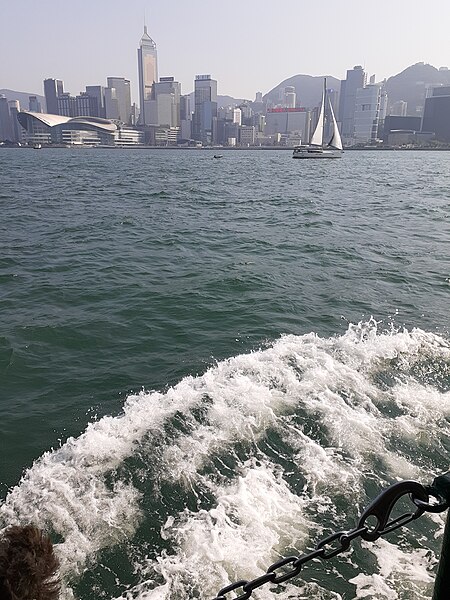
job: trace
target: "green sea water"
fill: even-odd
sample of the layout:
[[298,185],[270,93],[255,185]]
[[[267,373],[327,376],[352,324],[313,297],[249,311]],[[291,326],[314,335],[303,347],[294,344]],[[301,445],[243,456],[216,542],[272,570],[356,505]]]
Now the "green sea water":
[[[208,150],[39,150],[0,150],[0,498],[0,525],[33,521],[52,532],[61,559],[65,598],[207,599],[232,580],[259,576],[273,560],[304,548],[333,530],[353,527],[360,510],[378,490],[397,479],[416,478],[426,483],[449,467],[450,369],[449,319],[450,265],[450,169],[447,152],[346,152],[340,161],[296,161],[283,151],[228,151],[217,161]],[[263,589],[257,598],[364,598],[409,599],[430,598],[442,519],[425,517],[407,531],[370,547],[358,546],[350,556],[327,565],[314,565],[299,579],[277,589]]]

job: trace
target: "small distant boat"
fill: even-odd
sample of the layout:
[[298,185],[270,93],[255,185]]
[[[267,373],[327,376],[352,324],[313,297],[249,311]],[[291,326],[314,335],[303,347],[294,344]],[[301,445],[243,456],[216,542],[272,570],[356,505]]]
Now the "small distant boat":
[[41,149],[42,147],[42,145],[40,143],[36,143],[33,145],[33,149]]
[[213,157],[214,159],[218,159],[223,157],[223,155],[216,155],[216,153]]
[[[293,154],[293,158],[303,159],[316,158],[339,158],[342,156],[343,146],[339,130],[331,103],[326,93],[326,77],[325,79],[321,105],[318,122],[309,144],[294,147]],[[331,139],[328,144],[324,144],[324,135],[325,113],[328,100],[333,127],[333,131]]]

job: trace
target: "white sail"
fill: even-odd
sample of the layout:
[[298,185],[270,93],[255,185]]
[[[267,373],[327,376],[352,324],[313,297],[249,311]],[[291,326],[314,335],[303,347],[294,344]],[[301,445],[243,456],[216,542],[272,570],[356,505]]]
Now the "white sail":
[[323,132],[324,128],[325,108],[325,85],[324,90],[322,97],[321,107],[318,121],[310,142],[311,145],[315,145],[322,146],[323,144]]
[[343,148],[342,142],[337,123],[335,117],[331,102],[330,100],[329,103],[332,118],[333,128],[333,134],[331,139],[328,145],[339,150],[342,150]]

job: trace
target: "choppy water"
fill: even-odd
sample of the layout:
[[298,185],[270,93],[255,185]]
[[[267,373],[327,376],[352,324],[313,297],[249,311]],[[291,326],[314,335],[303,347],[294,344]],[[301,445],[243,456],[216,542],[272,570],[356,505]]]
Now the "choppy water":
[[[1,150],[0,155],[0,433],[2,441],[0,525],[32,521],[52,532],[61,558],[65,598],[151,600],[213,597],[220,587],[238,579],[259,576],[276,558],[303,551],[334,530],[352,528],[361,510],[380,489],[398,479],[415,478],[426,484],[450,466],[449,230],[450,170],[447,153],[346,153],[341,161],[292,161],[288,152],[232,151],[217,162],[209,151],[54,151]],[[300,577],[276,588],[265,585],[254,598],[379,598],[407,600],[430,597],[443,520],[428,516],[374,544],[355,543],[352,551],[325,564],[311,563]]]

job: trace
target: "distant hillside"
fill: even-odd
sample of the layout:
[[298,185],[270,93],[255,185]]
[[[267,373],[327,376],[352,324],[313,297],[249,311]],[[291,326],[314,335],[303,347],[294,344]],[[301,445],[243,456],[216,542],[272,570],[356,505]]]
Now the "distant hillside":
[[32,93],[20,92],[8,89],[0,89],[0,94],[4,95],[9,100],[18,100],[22,109],[29,110],[29,96],[36,96],[41,104],[43,110],[45,110],[45,97],[38,94]]
[[[444,85],[450,85],[450,70],[440,70],[429,64],[418,63],[407,68],[399,74],[389,77],[386,82],[386,88],[390,106],[396,102],[402,100],[408,102],[408,115],[414,115],[420,113],[425,101],[427,88],[431,86]],[[275,104],[279,104],[284,87],[292,86],[296,89],[297,101],[301,106],[314,107],[319,104],[322,92],[323,76],[314,76],[299,74],[284,80],[262,97],[265,102],[269,100]],[[4,94],[9,100],[19,100],[22,108],[29,109],[29,95],[36,95],[41,103],[43,111],[45,108],[45,98],[37,94],[14,91],[9,89],[0,89],[0,94]],[[219,107],[241,104],[244,100],[221,94],[218,98]],[[332,76],[327,76],[327,87],[340,92],[340,80]],[[194,92],[190,93],[193,105],[194,102]]]
[[218,95],[218,106],[221,107],[227,107],[233,105],[237,105],[241,104],[246,100],[242,99],[236,99],[230,96],[226,95]]
[[[316,107],[320,102],[322,94],[324,76],[313,77],[309,75],[299,74],[283,81],[265,95],[262,100],[266,101],[269,100],[276,104],[280,103],[280,95],[285,87],[292,86],[296,88],[297,102],[298,104],[305,107]],[[340,91],[340,80],[331,76],[327,76],[327,87]]]
[[439,70],[431,65],[422,63],[418,63],[407,68],[400,73],[387,79],[386,84],[386,89],[390,106],[391,104],[402,100],[408,103],[407,110],[408,114],[413,116],[420,113],[425,101],[427,87],[441,85],[450,85],[450,70]]

